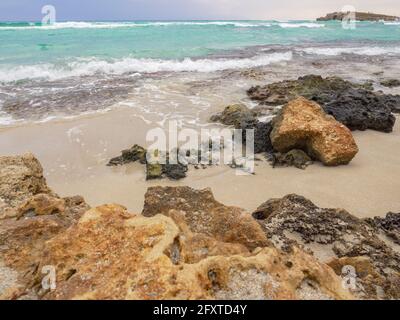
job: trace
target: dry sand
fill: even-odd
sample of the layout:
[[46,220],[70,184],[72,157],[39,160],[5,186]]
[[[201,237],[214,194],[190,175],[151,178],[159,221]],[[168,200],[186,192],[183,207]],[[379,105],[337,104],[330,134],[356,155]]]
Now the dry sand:
[[198,170],[191,168],[186,179],[177,182],[168,180],[146,181],[143,166],[135,164],[114,168],[107,167],[106,163],[110,158],[120,154],[120,150],[127,148],[136,143],[145,145],[145,131],[151,127],[127,109],[120,109],[103,114],[65,121],[28,125],[0,130],[0,155],[22,154],[29,151],[34,153],[42,163],[49,185],[62,196],[82,194],[92,206],[108,203],[118,203],[124,205],[134,212],[142,211],[144,193],[149,186],[160,185],[186,185],[196,188],[211,188],[217,200],[226,204],[239,206],[251,211],[270,198],[281,197],[290,193],[296,193],[306,197],[323,207],[343,208],[359,217],[384,216],[388,211],[400,212],[400,122],[396,124],[394,133],[388,134],[373,131],[353,132],[361,151],[349,165],[331,168],[316,163],[303,171],[295,168],[273,168],[266,162],[256,162],[256,174],[252,176],[236,176],[236,171],[226,166],[221,166]]

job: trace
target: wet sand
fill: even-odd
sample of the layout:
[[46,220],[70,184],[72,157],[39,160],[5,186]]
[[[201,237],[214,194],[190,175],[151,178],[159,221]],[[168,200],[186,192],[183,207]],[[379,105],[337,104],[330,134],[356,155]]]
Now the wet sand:
[[188,178],[178,181],[165,180],[145,181],[144,166],[137,164],[132,164],[120,167],[107,167],[106,164],[110,158],[120,154],[120,150],[130,147],[135,143],[145,145],[145,132],[152,127],[129,109],[121,109],[73,120],[26,125],[22,127],[0,129],[0,153],[4,155],[21,154],[29,151],[35,154],[43,165],[46,177],[51,188],[61,196],[82,195],[93,206],[108,203],[120,203],[133,212],[138,212],[142,210],[144,195],[148,187],[158,185],[166,185],[177,186],[186,185],[196,188],[211,188],[217,200],[226,204],[239,206],[251,211],[270,198],[279,197],[292,193],[303,195],[322,207],[344,208],[358,217],[382,216],[391,211],[398,212],[400,208],[400,124],[398,120],[394,132],[390,134],[371,131],[353,133],[361,151],[349,165],[331,168],[317,163],[303,171],[295,168],[272,168],[266,161],[256,161],[255,175],[249,176],[236,175],[236,171],[226,166],[210,167],[206,169],[189,169]]

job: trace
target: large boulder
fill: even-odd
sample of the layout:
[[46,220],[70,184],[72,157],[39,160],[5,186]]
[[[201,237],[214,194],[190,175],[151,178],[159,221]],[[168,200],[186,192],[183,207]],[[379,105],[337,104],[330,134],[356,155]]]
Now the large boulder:
[[384,94],[380,92],[374,92],[370,83],[356,84],[342,79],[338,77],[330,77],[324,78],[314,75],[308,75],[295,80],[288,80],[269,84],[265,86],[258,86],[250,88],[247,93],[250,98],[263,104],[272,106],[283,105],[296,98],[301,96],[319,103],[327,113],[333,115],[335,119],[344,124],[351,130],[362,130],[371,129],[386,132],[391,132],[395,122],[395,118],[391,113],[400,111],[400,95],[396,95]]
[[[383,240],[380,228],[374,227],[365,221],[357,218],[342,209],[327,209],[318,207],[310,201],[298,195],[292,194],[279,199],[271,199],[260,205],[253,215],[259,222],[269,239],[279,248],[285,251],[290,251],[294,247],[299,247],[314,255],[320,261],[330,264],[338,275],[349,268],[354,268],[356,285],[352,290],[359,298],[374,299],[400,299],[400,256],[396,242],[388,238]],[[385,224],[385,228],[391,228]]]
[[273,129],[270,136],[274,150],[285,153],[293,149],[300,149],[305,151],[313,158],[322,161],[325,165],[332,166],[347,164],[351,161],[358,152],[358,148],[349,129],[335,120],[333,117],[326,115],[322,108],[317,104],[304,98],[300,97],[288,103],[273,121]]

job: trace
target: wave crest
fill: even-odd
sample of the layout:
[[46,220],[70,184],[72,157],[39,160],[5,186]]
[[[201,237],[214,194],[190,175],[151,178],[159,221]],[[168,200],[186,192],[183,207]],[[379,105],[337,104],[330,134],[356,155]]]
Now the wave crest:
[[194,60],[189,58],[182,60],[164,60],[148,59],[124,58],[119,60],[107,61],[93,58],[89,59],[80,59],[69,63],[62,67],[51,64],[41,64],[25,66],[11,67],[4,67],[0,69],[0,82],[10,82],[27,79],[42,79],[54,80],[77,76],[86,76],[93,75],[97,73],[120,75],[126,73],[144,73],[167,72],[212,72],[230,69],[236,69],[256,67],[262,66],[281,61],[287,61],[292,59],[292,52],[284,52],[239,59],[202,59]]
[[71,21],[69,22],[60,22],[50,25],[42,25],[39,23],[10,23],[0,24],[0,30],[28,30],[32,29],[41,30],[66,29],[98,29],[121,28],[144,27],[158,27],[181,26],[214,26],[235,27],[239,28],[268,27],[295,28],[322,28],[326,26],[320,23],[308,22],[269,22],[253,21],[249,22],[241,21],[188,21],[144,22],[77,22]]
[[311,48],[299,49],[297,50],[309,54],[316,55],[337,56],[343,54],[350,54],[370,56],[383,55],[387,54],[390,55],[400,54],[400,47],[351,47],[343,48],[337,47],[339,48]]

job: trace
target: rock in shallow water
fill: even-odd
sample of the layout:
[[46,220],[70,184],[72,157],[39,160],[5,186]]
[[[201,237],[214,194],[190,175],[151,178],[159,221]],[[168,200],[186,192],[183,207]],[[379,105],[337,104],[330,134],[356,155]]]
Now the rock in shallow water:
[[266,105],[282,105],[300,96],[315,101],[321,105],[327,113],[332,115],[339,121],[352,130],[362,130],[371,129],[386,132],[391,132],[395,122],[395,118],[390,112],[399,112],[400,108],[400,95],[389,95],[372,91],[373,89],[369,83],[363,84],[357,84],[349,82],[337,77],[330,77],[324,78],[314,75],[308,75],[294,80],[288,80],[274,83],[263,86],[258,86],[250,88],[247,93],[250,98]]
[[146,164],[146,149],[140,146],[135,144],[132,148],[124,150],[121,152],[121,156],[116,157],[111,159],[107,165],[110,166],[116,166],[138,161],[142,164]]
[[285,105],[273,121],[273,129],[270,136],[274,150],[284,153],[291,151],[293,149],[301,149],[305,151],[313,158],[322,161],[325,165],[332,166],[347,164],[351,161],[358,152],[358,148],[349,129],[335,120],[333,117],[326,115],[322,108],[317,104],[304,98],[298,98]]

